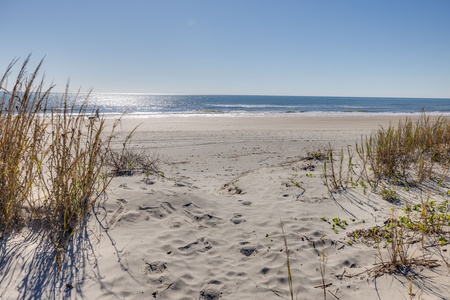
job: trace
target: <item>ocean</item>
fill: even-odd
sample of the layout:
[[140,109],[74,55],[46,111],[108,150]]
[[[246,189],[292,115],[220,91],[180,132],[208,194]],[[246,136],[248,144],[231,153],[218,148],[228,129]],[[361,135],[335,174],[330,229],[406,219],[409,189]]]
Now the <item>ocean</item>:
[[344,97],[290,96],[263,96],[241,95],[178,95],[119,93],[93,93],[90,97],[90,107],[99,109],[101,114],[107,117],[113,117],[125,113],[124,118],[135,118],[177,116],[187,117],[192,116],[236,116],[250,116],[254,117],[263,116],[343,116],[352,115],[356,116],[397,115],[409,115],[420,114],[424,111],[430,115],[450,115],[450,99],[396,98]]

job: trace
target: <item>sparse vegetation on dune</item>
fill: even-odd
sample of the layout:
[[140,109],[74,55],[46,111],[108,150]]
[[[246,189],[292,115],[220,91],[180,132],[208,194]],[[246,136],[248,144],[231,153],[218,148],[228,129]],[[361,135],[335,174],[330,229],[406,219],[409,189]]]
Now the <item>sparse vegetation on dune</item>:
[[[393,204],[391,217],[385,222],[384,226],[369,229],[362,234],[349,234],[375,241],[378,245],[378,263],[370,271],[376,276],[386,273],[395,273],[406,274],[408,270],[417,266],[422,266],[433,268],[441,264],[449,266],[448,261],[442,254],[441,247],[447,244],[450,231],[450,219],[448,201],[443,199],[448,192],[450,183],[448,175],[448,169],[450,165],[450,122],[447,118],[442,116],[432,119],[424,113],[416,122],[408,118],[399,121],[397,126],[391,125],[387,128],[382,128],[369,136],[362,139],[361,143],[356,145],[362,179],[370,185],[383,199]],[[441,255],[436,260],[436,255],[431,255],[431,248]],[[427,195],[426,201],[416,195]],[[405,190],[403,196],[397,190]],[[431,197],[443,198],[437,201]],[[422,200],[417,204],[418,198]],[[416,196],[410,196],[414,192]]]
[[397,126],[390,125],[388,128],[382,128],[371,135],[362,139],[361,143],[356,145],[356,149],[362,164],[364,167],[365,180],[375,187],[383,180],[392,183],[403,182],[404,184],[411,185],[421,184],[434,177],[445,178],[447,175],[450,159],[450,122],[443,116],[432,119],[424,113],[416,122],[407,117],[405,120],[400,120]]
[[[444,247],[450,243],[450,208],[449,204],[450,186],[449,168],[450,164],[450,121],[444,116],[430,118],[424,113],[414,122],[410,117],[399,121],[396,126],[391,124],[386,128],[382,128],[365,137],[352,148],[336,150],[330,145],[323,151],[309,151],[305,159],[322,161],[323,167],[322,179],[330,194],[349,192],[353,189],[362,188],[365,195],[369,191],[378,195],[380,201],[392,203],[391,216],[380,225],[347,233],[349,245],[360,242],[376,248],[376,263],[363,272],[349,276],[358,276],[364,273],[377,277],[386,274],[398,274],[407,277],[409,281],[408,296],[413,297],[413,284],[420,268],[435,268],[442,265],[450,269],[449,258]],[[330,223],[334,232],[338,232],[337,227],[344,230],[347,224],[344,220],[333,218],[333,223],[326,217],[321,217],[323,221]],[[323,280],[326,261],[322,253],[319,269]],[[288,282],[292,277],[289,256],[287,262]],[[285,234],[282,230],[285,245],[287,245]],[[289,289],[292,295],[293,288],[290,284]],[[326,292],[322,298],[326,299]]]
[[401,185],[405,187],[419,187],[423,190],[432,188],[429,185],[434,183],[441,186],[449,181],[448,176],[450,161],[450,121],[444,116],[431,118],[424,113],[416,122],[408,118],[400,120],[396,127],[392,124],[385,128],[381,128],[368,136],[362,137],[360,142],[355,145],[357,155],[355,156],[349,147],[346,152],[340,149],[338,159],[334,159],[336,151],[330,146],[328,150],[328,159],[324,160],[324,181],[330,192],[341,191],[362,181],[371,186],[373,190],[377,190],[380,186],[389,185]]

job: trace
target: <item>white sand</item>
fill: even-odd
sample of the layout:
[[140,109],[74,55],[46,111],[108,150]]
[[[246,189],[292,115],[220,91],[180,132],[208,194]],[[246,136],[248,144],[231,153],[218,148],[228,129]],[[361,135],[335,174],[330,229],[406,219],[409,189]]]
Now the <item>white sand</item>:
[[[364,272],[376,263],[377,250],[358,242],[348,245],[347,233],[357,229],[380,225],[389,218],[392,205],[373,193],[364,194],[361,188],[342,194],[330,195],[322,181],[322,163],[314,162],[315,170],[302,170],[308,162],[302,160],[308,150],[321,149],[330,143],[335,150],[353,144],[364,134],[397,120],[390,118],[296,118],[261,118],[193,117],[183,118],[125,119],[119,129],[118,142],[137,124],[142,123],[133,137],[133,145],[161,155],[165,161],[159,165],[165,177],[151,176],[147,182],[142,175],[114,178],[108,192],[108,199],[98,216],[108,228],[106,233],[92,217],[86,239],[77,240],[77,252],[67,254],[69,261],[58,278],[49,256],[39,244],[38,234],[27,231],[1,245],[0,299],[272,299],[289,299],[285,248],[280,224],[282,220],[290,252],[295,299],[323,299],[323,289],[314,287],[323,284],[320,272],[322,250],[326,257],[325,283],[332,283],[327,289],[327,299],[409,299],[409,279],[401,275],[384,275],[375,279]],[[447,269],[442,266],[431,270],[424,268],[413,282],[414,299],[450,299],[450,283]],[[321,217],[346,219],[349,224],[346,230],[333,231],[330,224],[323,221]],[[290,177],[300,182],[306,191],[288,184]]]

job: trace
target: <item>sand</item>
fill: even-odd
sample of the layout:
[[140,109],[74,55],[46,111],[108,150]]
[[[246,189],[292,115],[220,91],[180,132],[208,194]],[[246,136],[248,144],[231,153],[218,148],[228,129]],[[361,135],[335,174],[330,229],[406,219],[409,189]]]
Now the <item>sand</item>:
[[[324,299],[323,280],[327,284],[326,299],[410,299],[408,277],[400,274],[385,275],[375,278],[366,271],[377,263],[377,248],[357,241],[350,243],[346,233],[383,224],[390,217],[392,205],[373,193],[364,193],[361,187],[338,194],[330,194],[323,182],[321,162],[304,160],[307,151],[322,149],[330,144],[335,150],[351,146],[363,136],[398,119],[391,117],[309,117],[305,118],[293,117],[170,117],[142,119],[124,119],[118,129],[117,144],[139,123],[131,144],[161,159],[159,167],[165,176],[139,174],[114,178],[108,190],[107,199],[89,220],[88,229],[76,239],[66,255],[66,263],[59,273],[38,231],[24,230],[17,236],[4,240],[1,244],[0,299],[290,299],[286,262],[286,252],[281,224],[288,244],[295,299]],[[447,268],[442,265],[433,269],[421,268],[413,279],[413,299],[450,299],[450,284]],[[339,218],[348,222],[347,228],[334,232],[331,224],[324,219]],[[291,184],[291,178],[300,183],[304,190]],[[324,276],[319,271],[325,266]]]

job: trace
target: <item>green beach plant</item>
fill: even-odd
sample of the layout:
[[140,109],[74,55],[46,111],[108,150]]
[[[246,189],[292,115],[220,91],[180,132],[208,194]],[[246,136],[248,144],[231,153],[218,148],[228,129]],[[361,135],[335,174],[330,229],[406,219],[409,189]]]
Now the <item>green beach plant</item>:
[[399,201],[399,197],[395,189],[391,188],[383,187],[379,192],[379,193],[383,200],[385,200],[392,203],[395,203]]
[[[437,253],[441,255],[442,261],[448,266],[448,261],[440,250],[446,243],[444,233],[448,232],[450,224],[442,220],[449,220],[445,202],[439,205],[436,205],[430,201],[429,205],[417,204],[413,206],[406,206],[402,209],[404,213],[400,214],[395,205],[392,206],[392,212],[390,217],[383,226],[378,226],[363,230],[358,230],[347,234],[351,240],[355,240],[374,241],[377,249],[377,262],[374,267],[368,270],[377,277],[386,273],[393,273],[404,274],[406,270],[419,266],[423,266],[431,268],[438,266],[438,260],[432,259],[427,250],[430,247],[437,247]],[[417,241],[421,241],[420,245]]]
[[[351,185],[356,187],[360,182],[367,183],[375,192],[381,183],[405,186],[405,190],[433,180],[441,187],[448,178],[450,163],[450,123],[448,119],[442,116],[432,119],[424,113],[415,121],[410,118],[399,121],[396,126],[391,124],[386,128],[382,128],[365,137],[355,144],[357,157],[356,161],[349,147],[346,154],[342,148],[337,156],[330,145],[327,151],[328,159],[324,160],[323,171],[324,182],[330,192],[335,192],[345,190]],[[354,171],[359,169],[359,174]]]
[[323,161],[328,159],[328,151],[325,149],[312,149],[314,150],[307,151],[307,154],[306,159],[308,160],[312,160]]
[[289,179],[289,183],[286,183],[287,186],[292,185],[302,190],[302,192],[301,193],[297,195],[297,199],[298,198],[306,192],[306,190],[301,184],[301,183],[296,180],[292,177],[290,178]]

